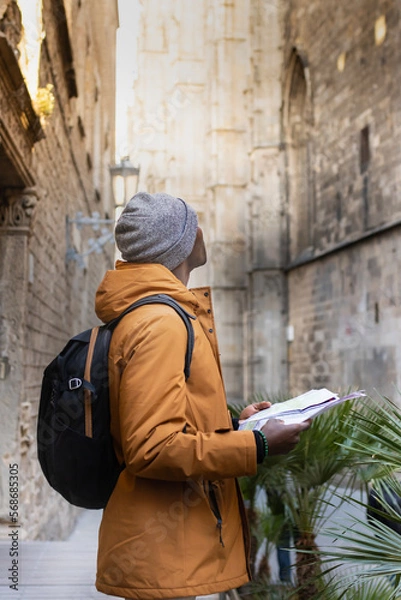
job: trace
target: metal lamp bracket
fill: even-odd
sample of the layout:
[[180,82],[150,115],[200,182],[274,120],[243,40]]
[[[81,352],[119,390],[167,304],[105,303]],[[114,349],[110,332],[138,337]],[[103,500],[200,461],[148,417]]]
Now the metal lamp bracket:
[[[66,217],[66,237],[67,243],[66,262],[74,261],[78,264],[80,268],[85,268],[85,258],[92,253],[100,254],[107,243],[114,242],[114,233],[110,230],[110,226],[115,226],[115,219],[107,219],[101,218],[99,212],[93,212],[91,216],[84,216],[82,212],[77,212],[74,218]],[[88,239],[87,248],[84,252],[78,252],[74,246],[72,240],[72,229],[73,224],[79,231],[86,227],[91,227],[93,232],[100,232],[100,235]]]

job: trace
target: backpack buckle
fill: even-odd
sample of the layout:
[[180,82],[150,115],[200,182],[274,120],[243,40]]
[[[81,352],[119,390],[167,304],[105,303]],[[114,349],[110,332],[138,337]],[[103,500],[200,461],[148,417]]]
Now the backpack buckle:
[[82,386],[83,382],[80,378],[73,378],[68,381],[68,386],[71,391],[78,389]]

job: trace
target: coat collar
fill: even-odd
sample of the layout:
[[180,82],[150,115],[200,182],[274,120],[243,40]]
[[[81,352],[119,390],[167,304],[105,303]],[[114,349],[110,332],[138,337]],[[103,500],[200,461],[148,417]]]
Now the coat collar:
[[133,303],[143,297],[160,293],[168,294],[183,306],[189,313],[195,313],[199,307],[197,296],[205,292],[206,288],[201,288],[201,293],[199,290],[191,291],[167,268],[159,264],[136,264],[117,260],[115,270],[107,271],[96,293],[95,310],[98,317],[104,322],[108,322],[120,314]]

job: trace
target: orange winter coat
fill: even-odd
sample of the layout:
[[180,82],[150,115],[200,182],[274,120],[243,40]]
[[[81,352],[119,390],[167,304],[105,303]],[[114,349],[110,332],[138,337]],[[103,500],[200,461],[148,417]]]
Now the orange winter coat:
[[195,340],[190,377],[186,382],[183,370],[188,334],[181,319],[172,308],[160,304],[142,306],[123,318],[113,334],[109,355],[111,427],[117,455],[126,465],[103,514],[99,535],[97,589],[106,594],[138,599],[171,598],[215,593],[240,586],[250,580],[247,559],[249,537],[236,477],[255,474],[257,465],[254,435],[249,431],[233,431],[223,387],[209,288],[189,290],[164,266],[156,264],[138,265],[117,261],[116,270],[107,272],[97,292],[96,311],[101,320],[107,323],[139,298],[157,293],[169,294],[187,311],[196,318],[193,322]]

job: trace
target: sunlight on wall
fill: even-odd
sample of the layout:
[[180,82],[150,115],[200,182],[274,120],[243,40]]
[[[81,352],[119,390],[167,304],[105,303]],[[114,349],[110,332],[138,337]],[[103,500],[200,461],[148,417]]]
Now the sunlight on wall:
[[134,102],[133,84],[137,76],[137,41],[141,4],[140,0],[119,0],[118,4],[119,8],[119,15],[120,27],[117,33],[116,100],[116,160],[118,163],[122,156],[130,156],[133,160],[132,149],[128,147],[127,131],[128,124],[127,115],[127,110]]
[[375,43],[378,47],[379,46],[383,43],[386,37],[387,30],[386,21],[386,17],[385,15],[381,15],[375,22]]
[[19,59],[21,70],[24,76],[31,98],[35,100],[37,96],[38,88],[38,79],[41,43],[44,36],[42,24],[42,0],[18,0],[18,4],[22,15],[23,33],[19,48],[21,54]]

